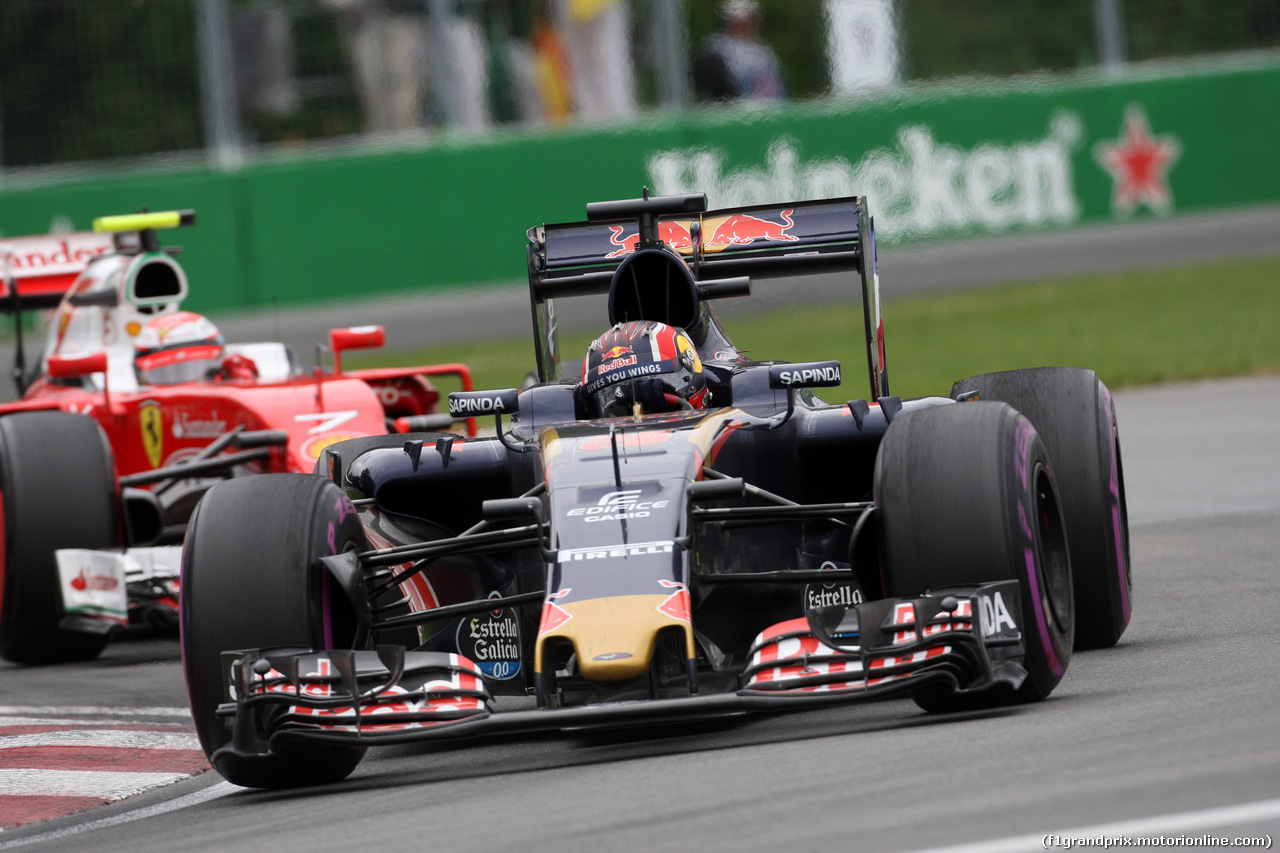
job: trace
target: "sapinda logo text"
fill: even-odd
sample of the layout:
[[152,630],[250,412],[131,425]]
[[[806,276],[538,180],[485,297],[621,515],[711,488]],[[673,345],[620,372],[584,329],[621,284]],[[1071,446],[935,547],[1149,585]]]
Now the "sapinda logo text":
[[504,399],[500,397],[455,397],[451,396],[449,400],[450,414],[503,413],[507,411]]
[[785,370],[778,373],[778,381],[786,385],[801,385],[817,381],[833,383],[839,383],[841,379],[839,367],[834,366],[815,368],[808,368],[797,370]]

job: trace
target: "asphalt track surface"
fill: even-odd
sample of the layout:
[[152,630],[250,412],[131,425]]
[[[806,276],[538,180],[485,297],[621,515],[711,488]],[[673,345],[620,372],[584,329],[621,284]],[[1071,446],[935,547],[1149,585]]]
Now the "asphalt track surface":
[[[1130,512],[1135,596],[1134,620],[1118,647],[1076,655],[1060,688],[1045,703],[1001,712],[930,717],[906,700],[603,735],[541,735],[439,747],[402,747],[372,753],[348,781],[335,786],[278,793],[234,789],[210,773],[109,806],[0,834],[0,849],[127,851],[258,849],[311,851],[364,849],[713,851],[818,850],[1041,849],[1041,836],[1113,833],[1254,836],[1280,830],[1280,735],[1274,721],[1280,681],[1280,633],[1273,604],[1280,599],[1280,488],[1276,451],[1280,420],[1280,379],[1272,377],[1125,391],[1117,395]],[[184,697],[175,642],[134,640],[114,644],[96,665],[0,670],[7,705],[182,706]]]
[[[1078,654],[1059,689],[1043,704],[993,713],[930,717],[906,700],[603,735],[538,735],[447,746],[403,747],[371,753],[348,782],[276,794],[232,788],[211,773],[70,817],[0,833],[0,850],[193,851],[238,848],[311,851],[363,849],[554,850],[1041,850],[1043,835],[1280,835],[1280,734],[1274,720],[1280,689],[1280,633],[1273,603],[1280,599],[1280,377],[1120,391],[1117,397],[1130,513],[1135,592],[1134,622],[1117,648]],[[172,709],[186,704],[175,641],[133,638],[112,645],[95,664],[26,669],[0,663],[0,705],[49,710],[83,706]]]

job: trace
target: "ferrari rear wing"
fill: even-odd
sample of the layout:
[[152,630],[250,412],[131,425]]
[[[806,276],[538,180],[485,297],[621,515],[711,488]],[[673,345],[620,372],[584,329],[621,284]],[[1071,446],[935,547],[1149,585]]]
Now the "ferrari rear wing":
[[191,225],[195,219],[194,211],[185,210],[100,217],[94,220],[94,231],[0,238],[0,313],[14,313],[24,310],[56,307],[91,261],[97,257],[119,251],[160,251],[154,230]]
[[93,232],[16,237],[0,239],[0,312],[11,313],[21,310],[56,307],[62,297],[93,258],[115,251],[113,235]]
[[[745,276],[755,279],[801,276],[823,272],[856,273],[861,290],[872,400],[888,394],[875,259],[874,225],[864,196],[764,205],[707,211],[705,194],[650,197],[646,194],[642,199],[588,203],[586,222],[542,225],[529,230],[527,253],[530,293],[540,378],[549,380],[558,361],[553,299],[608,293],[615,270],[627,255],[659,242],[685,258],[698,284]],[[707,287],[704,299],[716,295]]]

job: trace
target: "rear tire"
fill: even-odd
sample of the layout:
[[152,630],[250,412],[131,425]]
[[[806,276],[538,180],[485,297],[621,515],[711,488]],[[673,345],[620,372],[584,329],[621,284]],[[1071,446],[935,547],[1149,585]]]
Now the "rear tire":
[[118,493],[112,451],[99,425],[88,416],[58,411],[17,412],[0,418],[0,514],[3,553],[0,565],[0,656],[21,664],[43,664],[84,661],[96,658],[108,642],[109,634],[62,630],[58,626],[65,612],[54,551],[61,548],[106,549],[121,545]]
[[[332,587],[319,558],[351,548],[362,550],[369,548],[356,513],[347,498],[329,481],[309,475],[268,474],[226,481],[213,487],[203,498],[190,522],[183,551],[181,614],[183,663],[192,713],[201,745],[212,760],[215,751],[230,743],[232,731],[214,712],[226,698],[220,654],[224,651],[279,646],[304,646],[316,649],[351,648],[355,634],[354,617],[341,591]],[[336,782],[351,774],[363,756],[365,748],[289,742],[276,752],[248,759],[222,754],[213,765],[229,782],[246,787],[279,788]]]
[[1018,691],[991,690],[968,696],[954,693],[950,687],[920,689],[912,697],[927,712],[952,711],[1042,700],[1057,686],[1069,663],[1074,625],[1070,560],[1046,448],[1027,419],[1005,404],[972,402],[920,410],[894,420],[880,445],[875,468],[875,495],[885,587],[888,597],[915,597],[933,589],[1014,579],[1019,580],[1027,677]]
[[1075,648],[1079,650],[1114,646],[1130,622],[1132,590],[1126,503],[1117,424],[1109,391],[1092,370],[1052,367],[982,374],[955,383],[952,396],[977,390],[981,400],[1006,402],[1030,419],[1047,447],[1053,466],[1067,528],[1077,609]]

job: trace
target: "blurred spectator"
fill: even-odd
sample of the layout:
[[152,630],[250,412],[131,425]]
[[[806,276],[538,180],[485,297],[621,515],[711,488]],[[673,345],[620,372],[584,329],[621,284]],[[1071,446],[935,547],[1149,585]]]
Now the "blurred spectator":
[[539,17],[534,24],[529,42],[531,54],[531,93],[528,100],[537,105],[537,117],[541,120],[559,123],[568,120],[572,114],[572,68],[564,41],[549,18]]
[[300,100],[294,66],[294,48],[291,24],[287,11],[278,0],[260,0],[252,5],[235,8],[231,21],[237,103],[247,114],[280,117],[291,116],[297,112]]
[[785,95],[779,61],[772,49],[760,39],[761,14],[757,0],[724,0],[719,9],[722,28],[704,43],[694,63],[694,85],[702,98],[716,100],[742,99],[765,100],[781,100]]
[[489,126],[487,47],[479,16],[481,2],[442,2],[438,0],[323,0],[327,5],[341,12],[358,93],[364,114],[366,132],[372,133],[410,130],[434,124],[439,120],[455,129],[480,130]]
[[430,36],[422,0],[323,0],[326,4],[342,13],[358,94],[363,108],[366,132],[375,133],[415,129],[423,124]]
[[572,93],[575,112],[579,119],[591,119],[632,116],[636,111],[635,85],[630,30],[629,4],[620,0],[557,0],[555,20],[566,49],[572,72]]
[[481,15],[486,0],[430,0],[435,40],[430,45],[432,61],[431,69],[436,98],[442,108],[444,121],[452,128],[473,131],[485,130],[491,123],[489,97],[489,50]]

